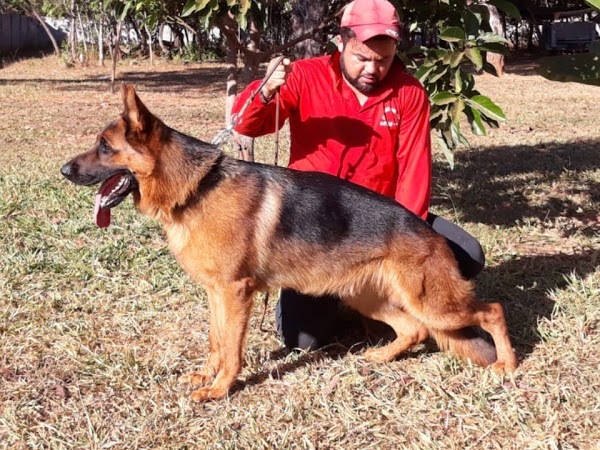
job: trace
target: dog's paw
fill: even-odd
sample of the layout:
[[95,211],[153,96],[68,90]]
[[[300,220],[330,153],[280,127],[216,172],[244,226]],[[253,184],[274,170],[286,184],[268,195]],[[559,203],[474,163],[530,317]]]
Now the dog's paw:
[[493,372],[498,375],[506,375],[512,373],[516,370],[517,366],[517,361],[497,361],[490,366]]
[[388,362],[394,359],[395,355],[390,355],[390,353],[386,347],[381,347],[379,348],[370,348],[365,351],[362,356],[368,361],[371,362],[381,363]]
[[215,387],[206,387],[193,391],[190,397],[193,401],[202,402],[218,399],[224,397],[227,393],[228,390]]
[[194,386],[203,385],[209,384],[213,379],[215,375],[209,375],[205,373],[201,372],[194,372],[182,375],[178,379],[178,383],[183,384],[190,384]]

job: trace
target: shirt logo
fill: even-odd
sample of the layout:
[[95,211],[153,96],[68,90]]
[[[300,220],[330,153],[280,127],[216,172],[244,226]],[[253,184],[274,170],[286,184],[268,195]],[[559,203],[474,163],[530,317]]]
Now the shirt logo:
[[399,124],[399,116],[396,108],[387,106],[385,108],[379,125],[384,126],[390,128],[396,128]]

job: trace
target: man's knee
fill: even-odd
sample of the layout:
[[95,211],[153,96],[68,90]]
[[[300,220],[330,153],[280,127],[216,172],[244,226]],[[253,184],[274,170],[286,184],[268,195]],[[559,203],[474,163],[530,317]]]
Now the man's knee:
[[333,297],[316,297],[302,294],[292,290],[282,290],[276,309],[276,323],[279,334],[287,348],[291,350],[297,348],[304,350],[308,349],[313,350],[328,344],[334,336],[337,308],[339,300]]
[[457,225],[445,219],[430,213],[427,219],[427,221],[437,233],[445,237],[457,260],[461,272],[464,277],[468,279],[474,278],[482,271],[485,266],[485,255],[482,247],[475,237]]

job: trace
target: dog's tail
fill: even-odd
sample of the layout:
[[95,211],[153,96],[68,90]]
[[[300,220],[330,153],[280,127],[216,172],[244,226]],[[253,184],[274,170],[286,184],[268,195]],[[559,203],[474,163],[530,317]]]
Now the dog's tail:
[[493,344],[489,342],[479,335],[474,328],[464,328],[464,329],[453,331],[430,329],[430,332],[436,341],[441,350],[448,350],[465,360],[469,359],[474,363],[484,367],[494,363],[497,359],[496,350]]

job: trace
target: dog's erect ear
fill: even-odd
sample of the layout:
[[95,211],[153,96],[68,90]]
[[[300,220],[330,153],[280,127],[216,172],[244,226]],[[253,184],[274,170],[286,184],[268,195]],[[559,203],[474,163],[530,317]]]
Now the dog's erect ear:
[[122,83],[121,85],[121,89],[124,105],[124,111],[122,115],[132,130],[139,132],[143,132],[148,130],[153,119],[152,115],[139,98],[136,93],[133,85]]

